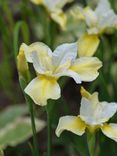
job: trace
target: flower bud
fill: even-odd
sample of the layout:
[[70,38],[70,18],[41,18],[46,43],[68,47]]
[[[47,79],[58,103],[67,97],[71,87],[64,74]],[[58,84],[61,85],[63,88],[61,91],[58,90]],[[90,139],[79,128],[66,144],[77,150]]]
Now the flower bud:
[[20,76],[24,79],[28,81],[29,75],[29,70],[28,63],[27,63],[23,49],[20,48],[19,53],[17,57],[17,67],[19,75]]

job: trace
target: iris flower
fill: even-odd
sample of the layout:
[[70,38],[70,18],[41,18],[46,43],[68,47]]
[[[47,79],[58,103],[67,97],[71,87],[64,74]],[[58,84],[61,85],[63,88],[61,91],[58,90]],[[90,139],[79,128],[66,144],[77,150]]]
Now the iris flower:
[[[93,10],[89,7],[84,8],[78,7],[78,11],[80,16],[82,15],[82,20],[83,18],[87,26],[87,32],[86,34],[81,36],[80,41],[82,44],[80,50],[82,56],[92,56],[95,52],[99,44],[99,35],[103,34],[104,33],[109,32],[109,30],[111,30],[115,28],[117,28],[117,16],[111,8],[110,3],[109,4],[108,0],[99,0],[98,6],[97,6],[95,10]],[[85,49],[89,49],[89,51],[87,50]],[[74,16],[76,16],[75,13]],[[85,45],[87,46],[84,46]],[[93,50],[90,50],[91,49]]]
[[66,22],[67,18],[66,20],[66,15],[64,13],[62,9],[66,4],[73,1],[74,0],[31,0],[34,4],[39,5],[43,5],[47,10],[50,14],[51,18],[56,22],[64,29],[65,29]]
[[116,28],[117,24],[117,16],[111,8],[110,4],[108,0],[99,0],[98,6],[97,6],[95,10],[93,10],[89,7],[86,7],[83,11],[84,16],[86,23],[88,27],[88,34],[100,34],[105,32],[109,29]]
[[113,102],[108,103],[107,101],[100,102],[98,98],[98,93],[96,92],[95,91],[92,95],[83,88],[81,88],[81,95],[82,95],[80,111],[80,115],[76,116],[64,116],[60,118],[58,126],[56,130],[56,135],[59,137],[61,133],[65,130],[70,131],[80,136],[82,136],[85,132],[87,129],[92,133],[99,129],[103,132],[103,134],[117,142],[117,124],[113,123],[108,123],[109,119],[116,113],[117,109],[117,103]]
[[36,104],[43,106],[47,104],[47,100],[50,99],[57,99],[61,96],[61,92],[60,87],[57,81],[61,76],[68,76],[73,78],[77,84],[79,84],[83,81],[89,82],[95,80],[99,74],[98,70],[102,65],[101,61],[98,58],[94,57],[85,57],[77,58],[77,56],[78,46],[76,42],[74,43],[66,43],[59,46],[52,52],[50,48],[46,45],[40,42],[36,42],[28,46],[27,45],[23,43],[20,48],[22,51],[23,49],[27,62],[33,63],[34,68],[36,72],[37,76],[29,83],[25,89],[25,93],[27,93],[33,100]]

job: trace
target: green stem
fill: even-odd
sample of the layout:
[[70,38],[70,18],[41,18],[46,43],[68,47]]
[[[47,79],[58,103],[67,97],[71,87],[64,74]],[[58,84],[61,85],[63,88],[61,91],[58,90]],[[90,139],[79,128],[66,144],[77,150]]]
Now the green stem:
[[46,108],[47,116],[47,124],[48,128],[47,126],[48,139],[47,150],[47,156],[52,156],[52,131],[51,118],[50,112],[48,107],[49,103]]
[[34,110],[32,101],[27,95],[26,97],[26,101],[29,106],[30,113],[31,119],[32,128],[33,134],[33,140],[34,152],[34,156],[39,156],[38,147],[38,143],[36,137],[36,129],[34,115]]
[[36,137],[36,131],[35,121],[34,117],[35,119],[34,115],[33,102],[30,97],[25,94],[24,91],[25,86],[26,88],[27,83],[25,82],[26,81],[21,78],[19,78],[19,81],[23,92],[25,97],[26,103],[28,104],[31,118],[32,129],[33,135],[33,142],[34,152],[34,156],[39,156],[38,143]]
[[95,145],[96,141],[95,134],[93,133],[87,132],[87,142],[90,156],[95,156],[95,149],[96,143]]

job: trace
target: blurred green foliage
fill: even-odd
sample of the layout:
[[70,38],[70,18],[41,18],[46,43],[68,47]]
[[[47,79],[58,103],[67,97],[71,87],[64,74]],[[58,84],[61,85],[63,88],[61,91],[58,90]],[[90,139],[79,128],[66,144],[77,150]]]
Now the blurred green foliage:
[[[1,112],[0,117],[0,146],[3,150],[4,149],[8,146],[15,146],[23,142],[32,136],[32,131],[30,117],[29,117],[23,116],[27,114],[28,114],[28,110],[26,106],[23,104],[21,105],[9,106],[8,108]],[[41,121],[42,120],[35,119],[36,123],[37,132],[41,130],[45,127],[45,122]]]
[[[27,117],[22,117],[23,115],[28,114],[27,106],[23,105],[16,106],[13,104],[20,103],[23,99],[22,94],[18,82],[18,78],[16,70],[16,65],[15,58],[18,52],[18,48],[21,43],[24,42],[28,44],[32,42],[37,40],[42,41],[49,45],[53,49],[57,45],[64,42],[72,42],[79,38],[80,33],[84,31],[85,26],[78,21],[74,20],[71,16],[70,8],[71,10],[77,5],[74,4],[68,9],[66,11],[68,17],[67,30],[63,32],[56,23],[49,18],[47,12],[43,7],[35,6],[28,0],[21,0],[17,1],[13,0],[5,0],[0,2],[0,90],[6,99],[6,104],[8,100],[10,105],[14,105],[4,111],[0,113],[0,143],[3,147],[7,147],[9,145],[13,146],[27,139],[31,136],[31,126],[28,119],[27,123]],[[96,88],[100,93],[100,100],[113,101],[117,101],[117,31],[115,31],[110,35],[106,35],[101,38],[101,43],[96,55],[103,61],[104,65],[100,72],[99,77],[91,84],[83,84],[90,88],[89,89],[92,93]],[[71,134],[65,131],[59,139],[54,138],[54,142],[56,146],[61,145],[63,146],[67,154],[71,156],[89,156],[86,140],[86,136],[81,137]],[[116,156],[117,150],[117,144],[113,141],[107,138],[100,133],[102,132],[98,132],[97,141],[101,144],[98,148],[99,156]],[[53,122],[53,129],[55,129],[62,111],[63,115],[71,113],[70,107],[66,102],[65,96],[61,98],[61,99],[57,101],[55,105],[51,108],[54,113],[52,114]],[[89,0],[86,1],[82,0],[79,4],[84,6],[86,2],[90,5],[95,6],[95,1]],[[116,13],[117,11],[117,0],[110,0],[110,1]],[[39,111],[43,115],[43,108],[38,108],[41,110],[35,110],[37,115]],[[64,88],[70,82],[65,83],[61,80],[62,86],[64,83]],[[4,101],[0,102],[4,106]],[[19,156],[19,153],[14,156]],[[76,102],[77,106],[78,104],[77,100]],[[117,122],[117,120],[114,121]]]

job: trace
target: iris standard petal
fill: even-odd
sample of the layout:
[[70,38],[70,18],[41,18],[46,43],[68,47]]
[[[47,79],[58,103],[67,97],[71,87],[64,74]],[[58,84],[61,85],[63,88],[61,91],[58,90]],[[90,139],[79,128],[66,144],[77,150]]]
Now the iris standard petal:
[[100,41],[98,37],[99,36],[94,35],[90,35],[86,34],[82,36],[81,36],[79,40],[78,41],[78,53],[79,57],[86,57],[93,56],[97,49]]
[[70,131],[76,134],[82,136],[85,131],[86,126],[84,122],[79,118],[81,117],[75,116],[64,116],[60,118],[59,121],[56,131],[56,135],[59,137],[64,130]]
[[85,18],[86,22],[89,28],[90,27],[95,27],[97,24],[98,20],[97,16],[93,10],[91,8],[87,7],[84,9],[84,13],[83,11]]
[[117,142],[117,124],[113,123],[109,123],[111,124],[104,124],[101,128],[101,129],[104,134],[105,135],[113,140]]
[[102,31],[105,31],[109,29],[109,28],[113,28],[116,27],[117,23],[117,15],[112,11],[114,10],[111,10],[109,11],[103,15],[103,18],[100,17],[98,24],[98,26],[101,30],[102,28]]
[[99,117],[101,122],[105,122],[109,120],[117,111],[117,103],[115,102],[111,102],[109,103],[105,101],[104,102],[100,102],[101,109],[100,110],[98,114]]
[[39,76],[37,77],[31,81],[25,89],[25,91],[24,89],[25,93],[29,95],[33,100],[36,104],[43,106],[47,104],[47,100],[50,99],[58,99],[60,96],[60,88],[56,80],[56,79],[49,77],[43,76]]
[[94,57],[83,57],[76,59],[74,63],[70,68],[72,70],[78,73],[82,81],[86,81],[87,82],[95,80],[99,74],[98,71],[99,67],[100,69],[102,65],[102,63],[98,58]]
[[109,1],[110,0],[100,0],[96,9],[95,12],[98,17],[98,26],[101,32],[102,31],[106,31],[106,29],[115,27],[117,24],[117,16],[111,8]]
[[41,74],[45,74],[46,72],[52,74],[53,68],[52,61],[52,57],[49,56],[48,53],[42,53],[32,52],[31,55],[32,60],[34,68],[35,69],[37,73]]
[[98,97],[98,93],[96,92],[95,91],[92,95],[90,94],[87,93],[89,92],[83,93],[83,91],[80,93],[84,95],[83,96],[81,100],[80,115],[80,116],[84,122],[85,121],[87,124],[92,125],[99,125],[105,122],[106,122],[116,113],[117,109],[117,103],[113,102],[109,103],[107,102],[99,102]]
[[61,45],[56,48],[53,54],[53,59],[52,57],[53,64],[56,68],[57,67],[61,65],[66,64],[66,62],[74,60],[76,58],[77,54],[78,47],[76,42],[74,43],[66,43]]
[[95,13],[99,16],[101,16],[109,11],[111,8],[110,4],[108,0],[99,0],[99,2],[97,8],[95,9]]
[[50,48],[48,46],[41,42],[36,42],[34,43],[33,43],[30,45],[29,46],[24,43],[21,45],[21,49],[24,51],[27,61],[31,63],[33,62],[32,59],[31,55],[33,51],[34,52],[37,52],[38,58],[42,57],[43,59],[45,55],[46,56],[49,55],[47,56],[52,57],[52,52]]

